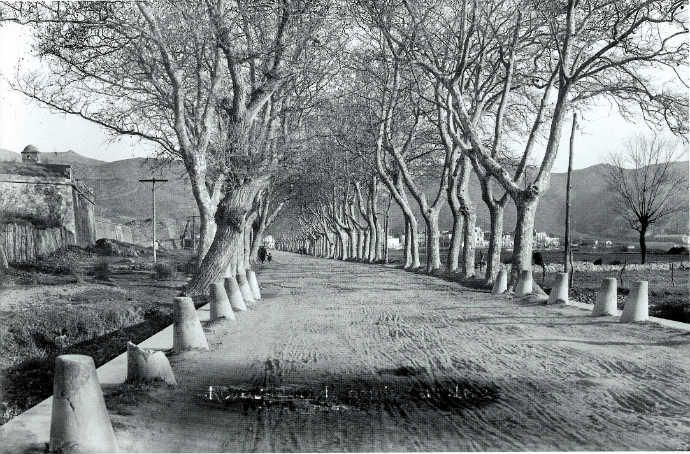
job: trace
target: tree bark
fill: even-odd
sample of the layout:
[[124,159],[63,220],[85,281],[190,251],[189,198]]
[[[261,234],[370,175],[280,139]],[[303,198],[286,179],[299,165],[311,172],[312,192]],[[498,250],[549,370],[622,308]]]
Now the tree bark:
[[646,263],[647,253],[646,238],[646,234],[648,227],[646,224],[642,224],[639,233],[639,240],[641,260],[641,263],[644,264]]
[[440,253],[440,241],[439,216],[440,210],[433,210],[424,217],[427,229],[426,247],[427,255],[427,264],[426,271],[429,273],[439,270],[441,266]]
[[[244,266],[244,233],[247,217],[257,194],[268,182],[269,176],[263,176],[246,183],[239,187],[228,192],[224,197],[215,214],[215,219],[218,226],[216,234],[208,251],[201,262],[199,270],[187,287],[187,295],[193,295],[206,294],[211,283],[217,281],[227,269],[233,255],[237,256],[237,263],[238,267]],[[245,272],[242,268],[237,272]]]
[[521,270],[531,270],[532,266],[533,236],[535,217],[538,200],[538,198],[533,198],[519,197],[515,203],[517,212],[516,225],[514,236],[514,244],[511,277],[511,283],[515,282]]
[[450,210],[453,217],[453,223],[450,244],[447,259],[447,267],[449,273],[455,273],[459,270],[460,255],[462,251],[463,237],[463,231],[464,219],[459,210]]
[[503,243],[504,205],[500,204],[494,204],[489,206],[490,220],[490,240],[487,255],[487,266],[485,276],[487,283],[492,283],[495,279],[501,264],[501,254]]
[[475,241],[474,234],[475,236],[476,215],[473,210],[469,210],[463,213],[464,220],[463,233],[463,252],[462,275],[463,279],[469,279],[475,276]]

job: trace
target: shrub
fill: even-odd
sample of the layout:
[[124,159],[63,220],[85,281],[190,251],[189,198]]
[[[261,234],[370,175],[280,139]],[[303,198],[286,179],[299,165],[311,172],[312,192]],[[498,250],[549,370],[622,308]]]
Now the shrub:
[[154,275],[155,279],[159,280],[170,279],[173,275],[173,269],[169,264],[165,263],[156,263],[154,266]]
[[689,251],[687,247],[682,247],[674,246],[667,251],[667,254],[672,255],[688,255]]
[[594,263],[592,264],[597,265],[602,265],[603,261],[602,258],[598,258],[592,262]]
[[111,275],[111,271],[108,262],[105,261],[101,261],[96,263],[93,270],[93,274],[97,280],[109,280]]

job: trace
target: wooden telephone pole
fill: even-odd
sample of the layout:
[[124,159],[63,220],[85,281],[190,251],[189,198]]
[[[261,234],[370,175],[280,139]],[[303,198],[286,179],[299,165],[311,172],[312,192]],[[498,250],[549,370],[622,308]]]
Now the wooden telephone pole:
[[153,262],[156,263],[157,262],[156,231],[156,196],[155,198],[156,182],[160,183],[167,182],[167,179],[158,179],[154,177],[150,179],[140,179],[139,182],[148,183],[152,183],[152,224],[153,238],[152,242],[153,252]]

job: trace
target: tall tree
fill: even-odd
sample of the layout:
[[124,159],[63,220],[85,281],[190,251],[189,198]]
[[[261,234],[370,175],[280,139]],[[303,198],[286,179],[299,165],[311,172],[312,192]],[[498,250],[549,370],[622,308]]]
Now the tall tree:
[[674,166],[674,161],[681,154],[671,141],[656,136],[650,137],[640,136],[628,143],[623,151],[610,155],[608,162],[607,182],[610,189],[616,196],[616,204],[614,208],[633,230],[638,231],[641,260],[645,264],[647,256],[646,236],[651,226],[665,217],[678,212],[687,210],[687,200],[678,194],[687,191],[687,178],[682,172],[678,172]]

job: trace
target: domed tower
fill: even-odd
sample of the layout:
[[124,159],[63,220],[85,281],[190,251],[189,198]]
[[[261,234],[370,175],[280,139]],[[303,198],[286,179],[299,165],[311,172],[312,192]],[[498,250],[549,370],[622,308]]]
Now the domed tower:
[[21,153],[22,158],[22,162],[27,163],[39,163],[39,150],[35,146],[31,145],[27,145]]

